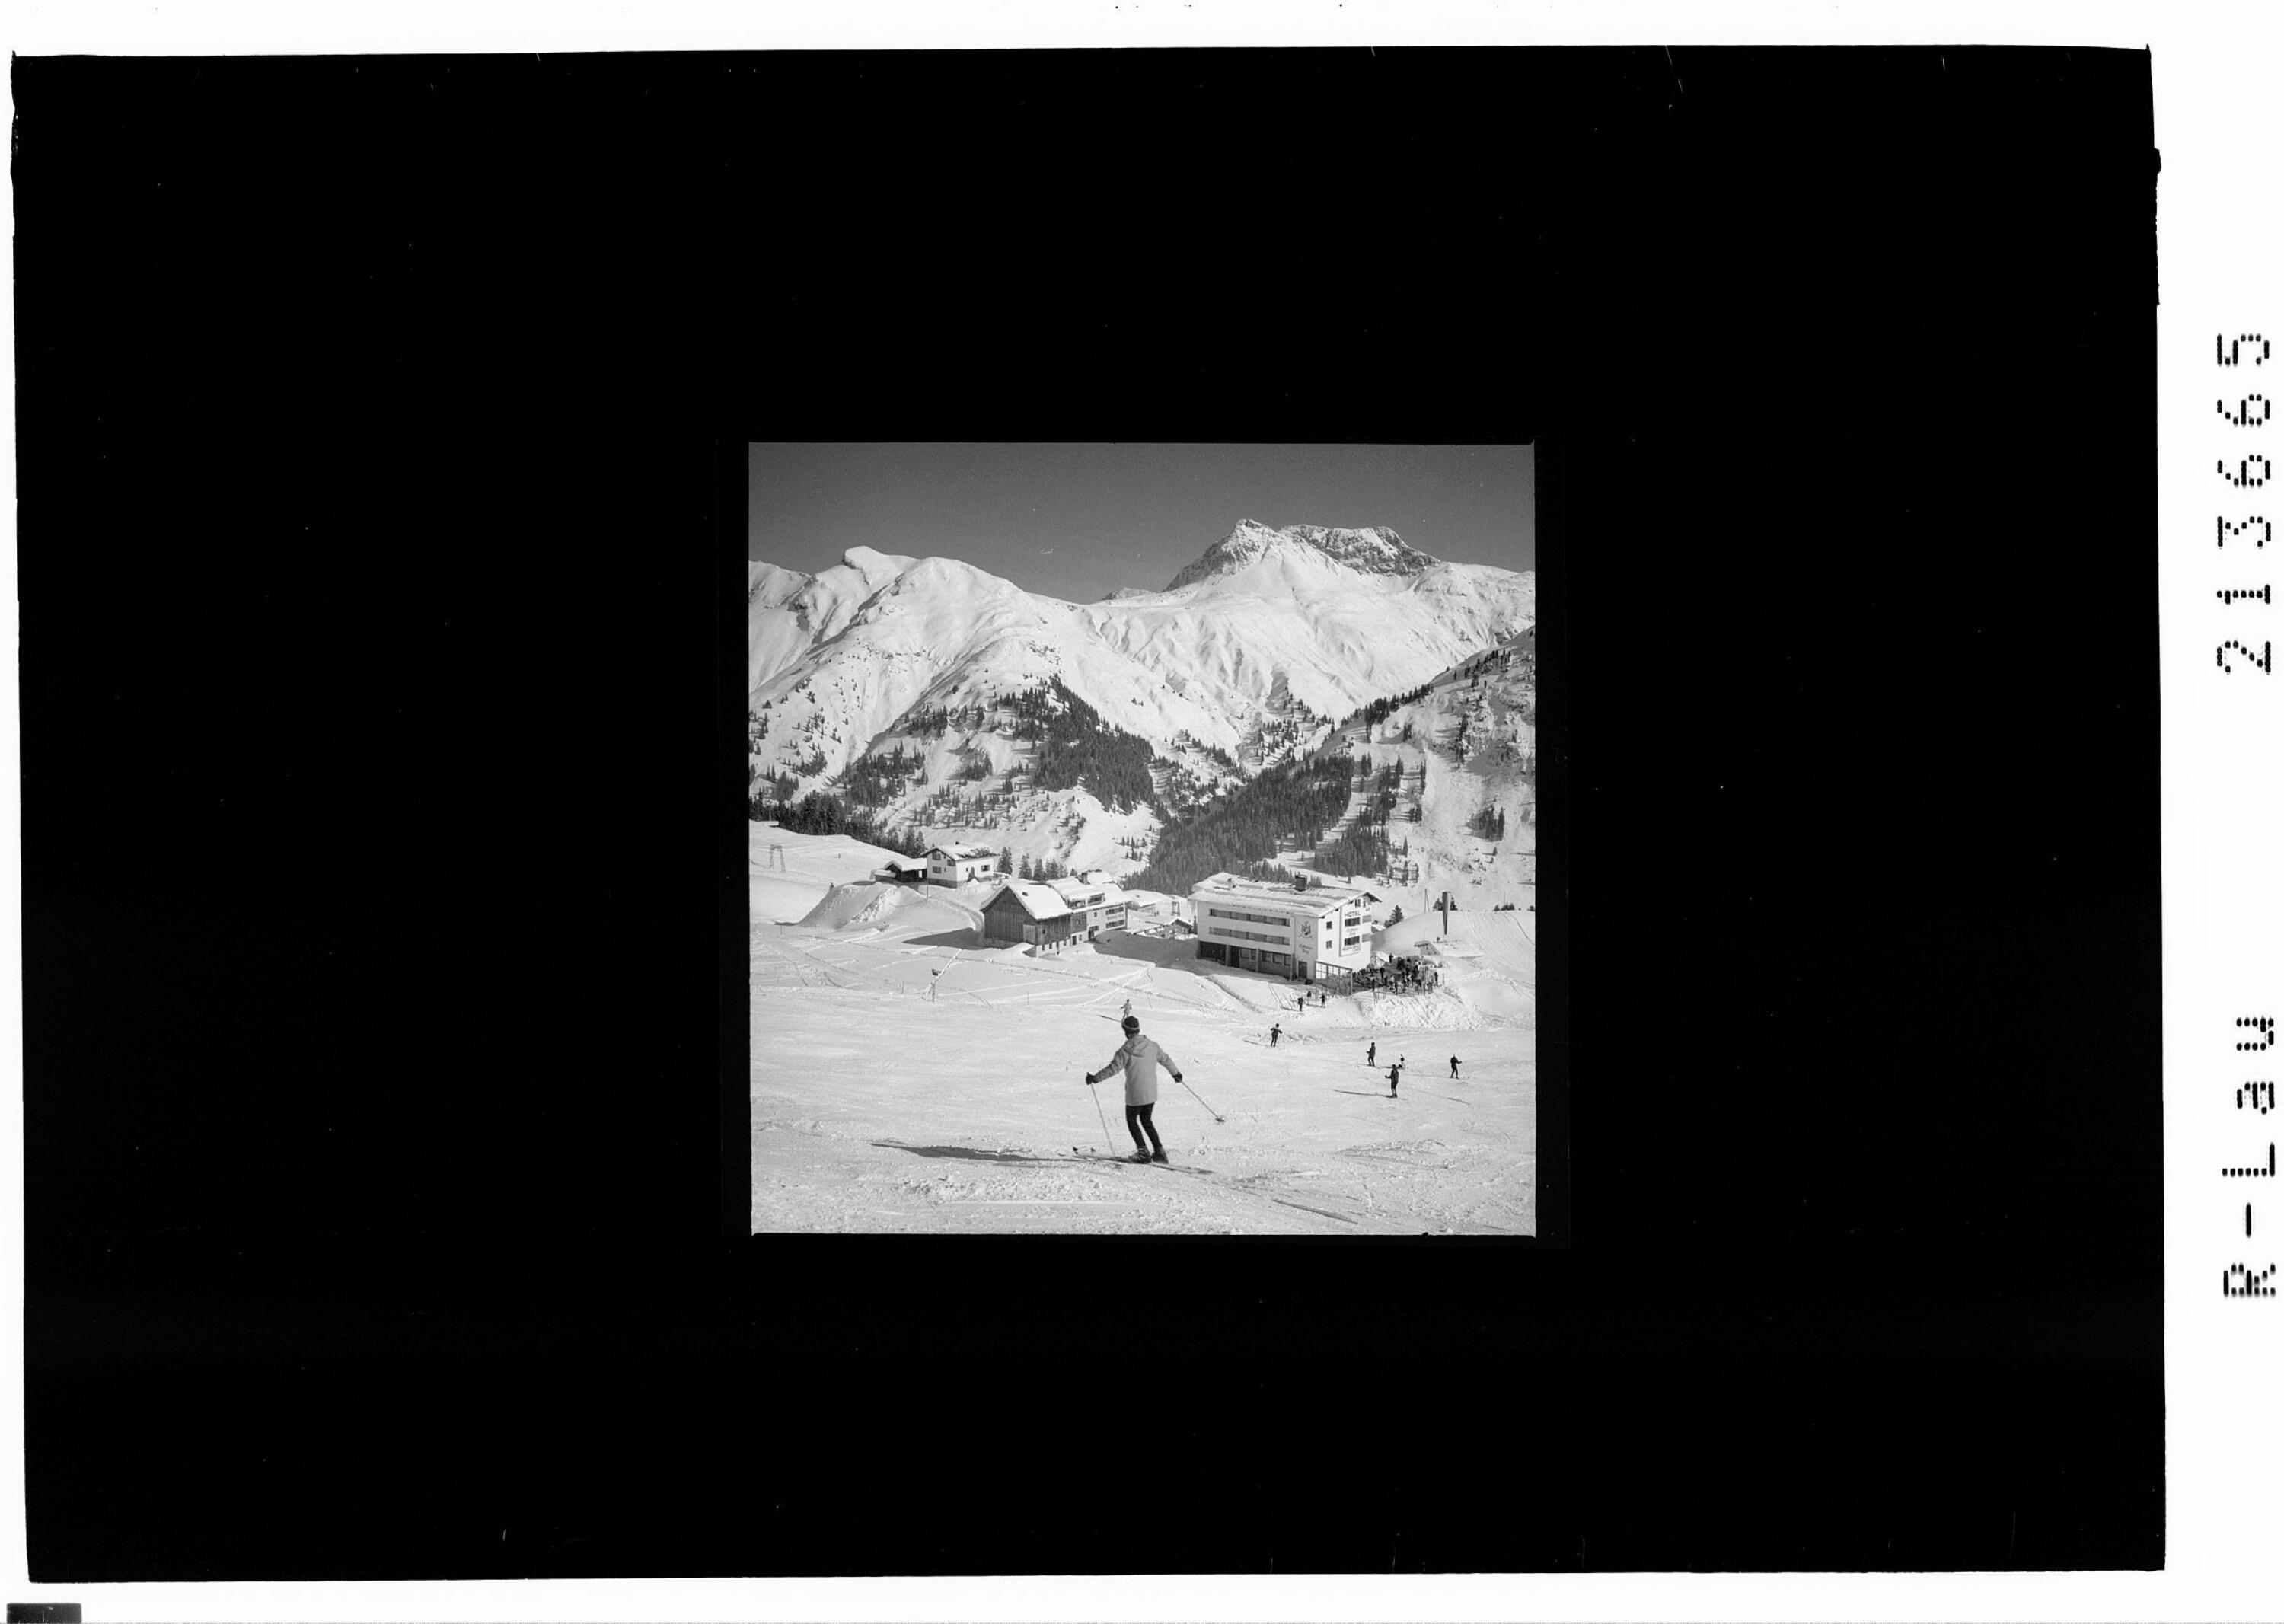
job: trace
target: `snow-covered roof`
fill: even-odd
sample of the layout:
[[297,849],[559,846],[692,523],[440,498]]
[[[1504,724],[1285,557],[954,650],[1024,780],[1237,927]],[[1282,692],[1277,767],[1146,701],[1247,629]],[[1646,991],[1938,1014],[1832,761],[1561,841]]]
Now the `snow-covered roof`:
[[1000,892],[993,894],[992,902],[1001,894],[1012,894],[1033,918],[1044,921],[1062,917],[1070,912],[1070,905],[1047,883],[1010,878],[1003,882]]
[[1296,891],[1290,885],[1253,880],[1219,872],[1194,886],[1190,896],[1193,902],[1232,896],[1320,915],[1378,899],[1375,894],[1365,889],[1327,886]]
[[924,859],[897,855],[889,857],[883,866],[889,870],[903,872],[922,871],[927,867]]
[[996,857],[997,853],[988,847],[972,845],[933,847],[929,848],[929,856],[942,855],[954,861],[975,860]]
[[1091,898],[1099,897],[1103,905],[1127,901],[1126,894],[1112,883],[1100,880],[1091,882],[1067,878],[1044,882],[1052,888],[1068,902],[1075,906],[1086,904]]

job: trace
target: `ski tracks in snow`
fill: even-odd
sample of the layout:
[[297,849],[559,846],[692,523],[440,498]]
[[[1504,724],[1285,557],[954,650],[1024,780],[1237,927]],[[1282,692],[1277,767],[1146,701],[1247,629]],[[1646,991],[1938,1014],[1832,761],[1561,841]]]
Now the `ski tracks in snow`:
[[[752,932],[754,1221],[756,1230],[833,1232],[1302,1234],[1530,1233],[1535,1214],[1528,1032],[1486,1030],[1466,1050],[1472,1087],[1404,1089],[1404,1103],[1349,1101],[1320,1090],[1350,1073],[1378,1026],[1363,1009],[1299,1011],[1233,997],[1214,975],[1104,954],[1029,959],[903,942],[761,928]],[[1129,997],[1229,1120],[1211,1128],[1185,1095],[1163,1093],[1159,1120],[1176,1157],[1170,1169],[1073,1156],[1069,1147],[1101,1132],[1076,1075],[1100,1060],[1094,1039],[1074,1031],[1095,1016],[1116,1023]],[[1267,1051],[1264,1032],[1271,1018],[1286,1026],[1284,1054]],[[933,981],[939,999],[919,1007]]]

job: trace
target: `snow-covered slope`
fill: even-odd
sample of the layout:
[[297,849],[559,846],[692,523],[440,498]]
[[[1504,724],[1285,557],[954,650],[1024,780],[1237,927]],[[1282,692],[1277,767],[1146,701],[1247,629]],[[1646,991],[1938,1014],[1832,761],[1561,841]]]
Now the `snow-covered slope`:
[[1331,721],[1376,698],[1405,689],[1533,624],[1536,600],[1531,574],[1434,561],[1388,529],[1270,528],[1247,520],[1157,592],[1127,589],[1085,606],[1037,596],[959,561],[850,549],[841,565],[810,576],[758,561],[748,566],[748,679],[756,768],[793,773],[802,789],[817,787],[864,753],[911,709],[986,702],[1060,679],[1115,728],[1141,736],[1169,755],[1181,738],[1258,760],[1262,730],[1280,717],[1312,744]]
[[[878,847],[754,824],[748,834],[754,882],[815,885],[816,897],[793,917],[749,922],[752,1224],[755,1230],[935,1233],[1534,1234],[1537,1191],[1533,915],[1482,913],[1407,920],[1382,934],[1382,946],[1413,953],[1432,941],[1448,990],[1404,996],[1334,992],[1302,1012],[1286,982],[1202,959],[1188,936],[1121,931],[1043,953],[981,942],[972,891],[876,886],[864,877]],[[1112,1055],[1129,1011],[1183,1064],[1185,1085],[1162,1084],[1155,1125],[1172,1158],[1169,1168],[1137,1167],[1109,1159],[1127,1145],[1113,1087],[1099,1101],[1078,1077]],[[1381,1069],[1414,1047],[1397,1097]]]
[[[1536,632],[1527,630],[1440,672],[1428,682],[1349,718],[1318,747],[1318,757],[1365,762],[1373,774],[1392,770],[1397,782],[1385,825],[1391,846],[1401,846],[1390,878],[1374,883],[1374,891],[1414,917],[1447,892],[1467,911],[1532,908],[1536,900]],[[1308,870],[1309,854],[1295,850],[1275,859],[1287,869]],[[1352,816],[1364,810],[1361,792],[1351,801]]]

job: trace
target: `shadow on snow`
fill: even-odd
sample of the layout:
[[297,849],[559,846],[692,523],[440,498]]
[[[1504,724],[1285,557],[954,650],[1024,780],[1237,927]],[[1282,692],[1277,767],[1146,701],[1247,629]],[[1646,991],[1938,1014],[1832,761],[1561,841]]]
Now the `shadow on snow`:
[[[1193,945],[1186,953],[1166,954],[1162,944],[1167,939],[1130,935],[1122,930],[1104,933],[1091,944],[1099,956],[1144,962],[1167,971],[1178,971],[1201,976],[1207,972],[1198,967],[1211,961],[1200,960]],[[1227,970],[1227,966],[1211,964],[1214,970]]]
[[894,1141],[873,1141],[875,1147],[901,1149],[922,1157],[1013,1164],[1043,1164],[1065,1160],[1068,1158],[1031,1156],[1008,1152],[989,1152],[965,1146],[949,1145],[913,1145]]
[[934,947],[955,949],[974,949],[980,945],[979,933],[973,926],[958,930],[904,938],[900,945],[918,947]]

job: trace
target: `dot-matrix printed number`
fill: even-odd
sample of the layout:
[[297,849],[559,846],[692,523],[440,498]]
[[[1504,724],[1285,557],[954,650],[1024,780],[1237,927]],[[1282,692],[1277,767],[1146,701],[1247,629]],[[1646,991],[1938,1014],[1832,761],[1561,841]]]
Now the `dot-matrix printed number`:
[[2242,1084],[2235,1091],[2235,1103],[2238,1109],[2250,1108],[2264,1115],[2273,1110],[2275,1104],[2275,1085],[2273,1081],[2257,1081]]
[[[2263,391],[2216,398],[2216,414],[2232,428],[2264,429],[2273,418],[2272,401]],[[2224,483],[2239,489],[2262,488],[2275,476],[2272,460],[2263,452],[2252,452],[2232,457],[2225,455],[2216,459],[2216,472]],[[2272,356],[2272,345],[2263,333],[2242,333],[2233,336],[2216,334],[2215,360],[2219,367],[2264,366]],[[2233,675],[2240,666],[2248,666],[2264,675],[2272,675],[2272,650],[2264,640],[2256,652],[2249,642],[2231,636],[2216,646],[2216,667],[2225,675]],[[2216,546],[2225,548],[2231,538],[2250,538],[2256,550],[2264,549],[2272,536],[2272,526],[2265,516],[2255,514],[2233,522],[2226,515],[2216,515]],[[2233,585],[2216,589],[2215,597],[2225,607],[2244,603],[2272,606],[2272,583]]]

